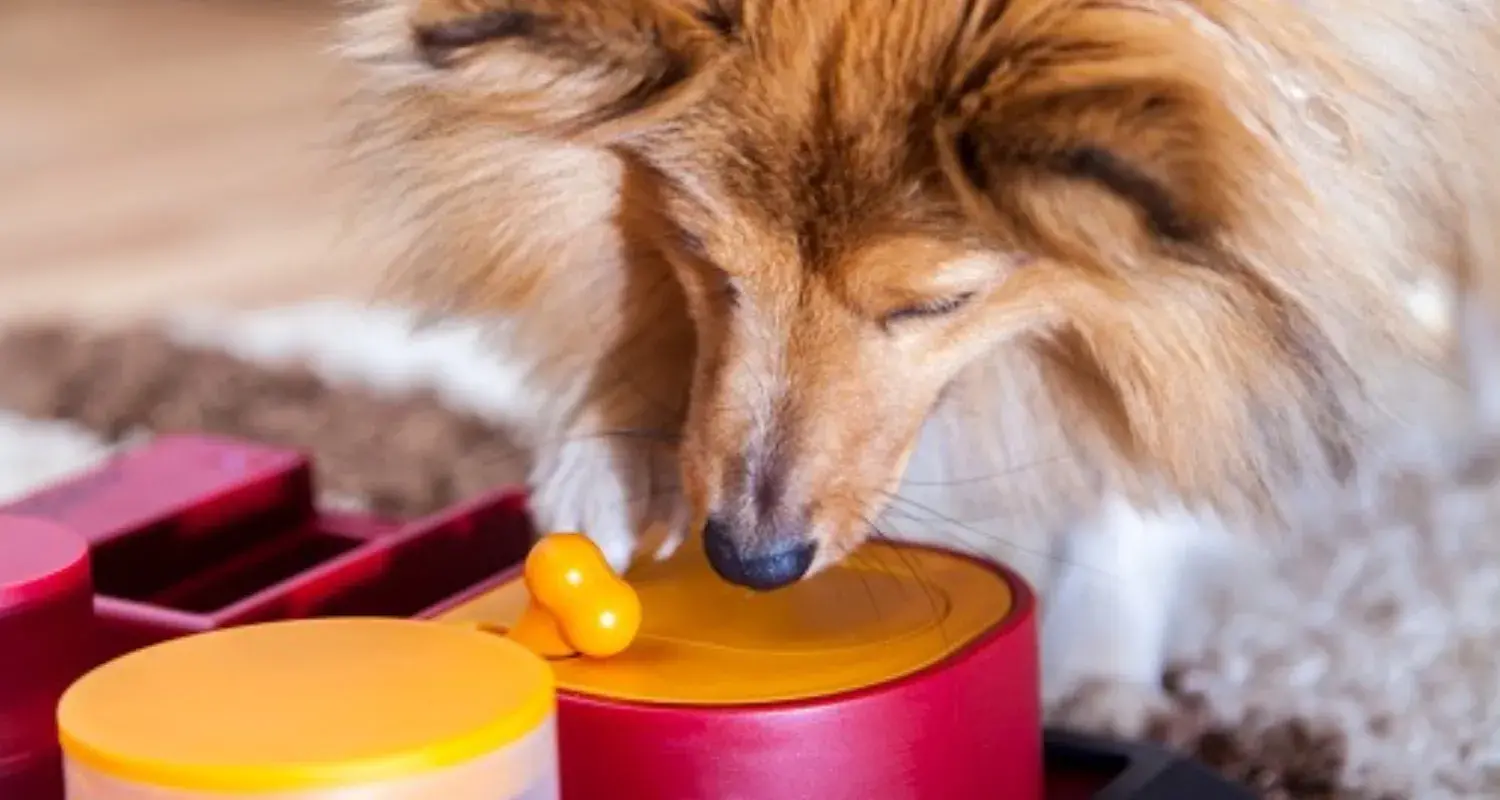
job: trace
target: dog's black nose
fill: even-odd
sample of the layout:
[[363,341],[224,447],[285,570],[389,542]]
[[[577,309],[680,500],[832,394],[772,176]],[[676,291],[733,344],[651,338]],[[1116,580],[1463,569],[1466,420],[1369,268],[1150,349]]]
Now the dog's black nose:
[[704,527],[704,543],[709,563],[717,574],[728,582],[760,591],[766,591],[783,587],[793,583],[804,576],[812,565],[816,549],[816,542],[798,540],[780,541],[765,548],[747,551],[735,542],[729,525],[720,519],[711,517]]

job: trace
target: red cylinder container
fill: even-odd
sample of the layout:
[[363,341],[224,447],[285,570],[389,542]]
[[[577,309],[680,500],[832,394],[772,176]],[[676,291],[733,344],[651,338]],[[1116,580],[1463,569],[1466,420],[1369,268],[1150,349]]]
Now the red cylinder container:
[[55,800],[62,795],[55,715],[58,698],[73,681],[94,665],[92,585],[87,543],[66,529],[43,521],[17,517],[0,517],[0,798],[7,800]]
[[560,737],[564,765],[563,798],[624,797],[683,798],[835,798],[979,800],[1036,800],[1043,796],[1043,760],[1033,604],[1025,594],[1011,618],[943,664],[889,684],[818,700],[762,707],[680,708],[615,702],[576,694],[562,694]]
[[[1043,754],[1035,599],[1021,576],[960,554],[926,547],[876,544],[807,580],[771,593],[750,593],[726,583],[711,570],[701,547],[684,546],[671,560],[641,563],[625,575],[641,604],[641,630],[628,649],[607,658],[563,656],[552,661],[557,685],[563,800],[618,798],[666,800],[1040,800],[1043,796]],[[436,618],[496,632],[515,631],[531,602],[524,574],[515,573]]]

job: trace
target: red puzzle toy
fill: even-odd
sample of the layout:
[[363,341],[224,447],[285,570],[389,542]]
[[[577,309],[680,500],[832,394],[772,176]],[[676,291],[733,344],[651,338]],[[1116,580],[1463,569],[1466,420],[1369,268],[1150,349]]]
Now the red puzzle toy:
[[[52,709],[62,691],[92,665],[162,642],[257,623],[332,617],[405,617],[511,636],[553,659],[562,796],[568,800],[614,797],[859,798],[1201,798],[1207,800],[1247,797],[1197,767],[1151,750],[1054,735],[1044,738],[1039,722],[1034,599],[1015,575],[951,552],[878,545],[823,575],[779,592],[755,595],[715,580],[696,547],[664,562],[640,565],[625,576],[639,603],[638,631],[611,633],[631,624],[629,605],[608,605],[592,634],[541,623],[532,601],[559,595],[526,580],[522,565],[535,537],[521,491],[500,491],[428,518],[402,523],[317,509],[310,463],[296,453],[241,442],[199,437],[170,437],[0,510],[0,652],[38,652],[37,660],[0,659],[0,798],[55,800],[60,796]],[[596,579],[564,570],[568,580]]]

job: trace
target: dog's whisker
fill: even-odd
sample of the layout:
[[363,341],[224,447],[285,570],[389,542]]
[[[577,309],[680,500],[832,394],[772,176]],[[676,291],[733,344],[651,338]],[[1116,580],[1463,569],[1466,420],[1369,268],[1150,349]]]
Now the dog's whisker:
[[[995,545],[1027,556],[1039,558],[1054,564],[1064,564],[1098,572],[1095,568],[1085,564],[1074,564],[1053,551],[1027,547],[998,534],[981,530],[966,522],[941,513],[925,505],[893,493],[885,492],[891,505],[886,509],[886,514],[896,514],[915,523],[941,523],[956,530],[953,535],[963,541],[965,534],[973,538],[963,543],[973,546],[977,541],[981,549],[989,550],[985,545]],[[997,517],[1008,516],[1000,513]]]
[[924,481],[906,480],[903,485],[911,487],[934,488],[947,488],[983,484],[990,484],[1013,478],[1027,471],[1059,463],[1066,459],[1067,455],[1060,455],[1011,466],[1001,471],[985,475],[945,480]]
[[[867,576],[865,576],[863,570],[857,570],[861,584],[865,591],[867,598],[878,619],[883,616],[880,604]],[[849,560],[857,566],[862,561],[866,560],[878,567],[880,566],[873,558],[870,553],[857,550],[849,555]]]
[[[939,609],[940,604],[937,595],[936,588],[913,560],[909,559],[899,546],[894,546],[886,548],[903,565],[921,590],[927,602],[929,613],[941,623],[942,618]],[[865,518],[866,523],[870,530],[872,539],[892,544],[897,544],[880,532],[873,522]],[[946,631],[940,623],[939,628],[946,639]]]
[[923,526],[924,531],[959,540],[960,544],[980,551],[988,557],[996,557],[992,551],[997,547],[1013,551],[1024,555],[1041,557],[1053,560],[1057,558],[1054,554],[1023,546],[1000,535],[982,530],[958,520],[920,509],[915,512],[897,507],[888,507],[885,514]]

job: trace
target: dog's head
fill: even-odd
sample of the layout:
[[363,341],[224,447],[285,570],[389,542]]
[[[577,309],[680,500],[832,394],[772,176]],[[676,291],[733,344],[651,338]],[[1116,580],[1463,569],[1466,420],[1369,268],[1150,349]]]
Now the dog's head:
[[1241,452],[1279,395],[1300,404],[1314,393],[1300,381],[1307,355],[1295,306],[1275,278],[1236,256],[1235,238],[1264,210],[1276,155],[1244,120],[1220,53],[1193,26],[1213,23],[1214,4],[1079,0],[775,0],[419,0],[405,9],[413,67],[439,76],[432,136],[446,125],[479,125],[582,142],[618,153],[655,184],[656,234],[682,285],[697,334],[697,358],[682,449],[685,490],[701,517],[712,561],[727,579],[760,589],[784,585],[840,557],[863,539],[899,478],[924,419],[957,374],[1002,343],[1033,349],[1061,408],[1087,408],[1081,420],[1130,460],[1181,489],[1254,481],[1226,472],[1258,458]]

